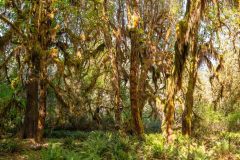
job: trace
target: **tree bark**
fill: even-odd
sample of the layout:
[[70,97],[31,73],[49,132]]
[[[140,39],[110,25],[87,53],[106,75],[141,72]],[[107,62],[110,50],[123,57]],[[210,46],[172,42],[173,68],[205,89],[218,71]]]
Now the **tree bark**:
[[[119,55],[120,53],[119,48],[120,47],[116,46],[116,52],[113,59],[112,58],[113,70],[114,83],[113,85],[115,89],[114,98],[115,113],[116,127],[119,129],[121,126],[121,106],[120,89],[120,77],[119,73],[120,75],[119,68]],[[117,43],[116,45],[118,45]]]
[[144,139],[144,129],[140,111],[139,98],[139,73],[140,61],[139,57],[141,49],[141,44],[140,39],[141,41],[141,35],[138,30],[140,17],[138,9],[138,1],[134,0],[131,5],[131,6],[133,10],[133,16],[130,15],[130,6],[129,2],[127,5],[128,11],[128,18],[130,18],[129,26],[129,34],[131,42],[130,66],[130,92],[131,110],[133,121],[135,128],[135,132],[139,138],[140,139]]
[[46,68],[45,63],[46,62],[42,61],[41,68],[40,80],[39,89],[39,97],[38,112],[39,112],[38,116],[37,131],[36,136],[35,138],[36,142],[42,142],[43,138],[45,124],[46,112],[46,108],[47,90],[47,83],[45,79],[46,77]]
[[173,127],[174,119],[174,114],[175,108],[174,103],[174,99],[176,91],[175,84],[176,86],[176,80],[174,76],[171,76],[169,79],[167,86],[167,92],[168,92],[167,96],[167,100],[165,105],[164,112],[165,115],[163,117],[166,119],[163,119],[162,126],[162,131],[166,131],[163,133],[167,135],[167,140],[168,142],[172,142]]
[[194,91],[196,83],[197,75],[197,71],[196,60],[195,55],[192,60],[191,69],[189,76],[188,85],[186,96],[185,102],[186,102],[184,110],[182,116],[182,134],[184,135],[191,136],[192,130],[192,112],[194,101]]
[[[37,132],[35,137],[35,141],[39,143],[43,141],[44,130],[45,126],[46,111],[47,103],[47,59],[49,58],[46,53],[52,51],[48,49],[50,48],[51,44],[54,40],[56,35],[53,34],[53,29],[57,29],[56,28],[52,28],[52,18],[47,16],[47,15],[52,14],[52,9],[53,11],[52,5],[52,1],[48,1],[44,3],[40,0],[38,6],[39,9],[37,13],[39,19],[35,22],[38,29],[36,42],[37,46],[39,46],[38,50],[38,54],[40,59],[39,65],[40,69],[39,76],[39,92],[38,113]],[[41,21],[45,21],[45,23],[38,23]],[[49,18],[44,18],[44,17],[48,17]]]
[[141,72],[139,80],[139,87],[138,91],[139,99],[139,105],[140,113],[141,117],[142,117],[144,106],[146,102],[146,96],[147,98],[146,91],[147,81],[146,81],[148,77],[148,72],[152,62],[150,55],[150,52],[146,51],[145,52],[143,58],[143,63],[141,68]]
[[138,86],[139,68],[139,48],[140,46],[138,38],[140,38],[134,30],[131,34],[131,47],[130,66],[130,94],[131,106],[132,116],[135,127],[135,131],[139,137],[139,138],[143,138],[143,136],[144,130],[142,121],[141,116],[139,104],[139,94],[138,90],[139,84]]
[[26,85],[26,94],[27,98],[25,114],[24,121],[23,125],[22,138],[34,138],[36,135],[37,129],[38,111],[38,84],[39,82],[38,77],[39,71],[38,64],[39,62],[37,56],[34,54],[32,54],[32,67],[30,67],[29,72],[29,78]]
[[[32,26],[35,27],[36,32],[33,32],[31,36],[28,37],[29,41],[29,48],[31,48],[31,52],[30,57],[31,59],[29,65],[30,71],[30,75],[29,82],[27,86],[27,105],[24,122],[24,138],[34,138],[36,142],[41,142],[42,140],[44,130],[46,113],[46,94],[47,84],[46,80],[47,74],[47,57],[46,53],[50,45],[52,39],[50,34],[51,24],[51,19],[47,16],[48,12],[51,13],[50,7],[52,2],[42,3],[42,1],[37,1],[39,2],[33,4],[33,8],[38,8],[34,13],[36,17],[31,23]],[[43,20],[48,23],[39,23]]]
[[[106,25],[104,29],[103,27],[105,42],[110,54],[111,63],[112,71],[112,86],[114,93],[114,105],[115,121],[115,125],[116,129],[120,129],[121,125],[121,106],[120,87],[120,83],[121,83],[120,79],[119,62],[120,58],[119,57],[121,53],[120,45],[120,28],[117,28],[118,29],[117,31],[119,34],[115,34],[116,42],[116,46],[114,51],[114,48],[111,36],[111,30],[109,22],[109,17],[107,13],[107,0],[105,0],[103,4],[103,16],[104,14],[106,18],[104,19]],[[113,29],[116,31],[116,28]]]
[[170,76],[167,88],[167,100],[164,111],[165,109],[166,118],[165,123],[166,127],[164,126],[167,136],[168,142],[172,143],[172,139],[174,116],[174,112],[175,108],[174,105],[174,101],[175,95],[180,88],[181,90],[182,84],[182,75],[187,58],[189,54],[194,52],[195,50],[193,49],[196,42],[196,38],[198,34],[198,31],[201,19],[202,13],[204,9],[205,4],[205,0],[189,0],[187,1],[185,17],[180,21],[179,22],[176,28],[176,32],[177,40],[175,44],[175,49],[174,66],[172,71],[172,75]]

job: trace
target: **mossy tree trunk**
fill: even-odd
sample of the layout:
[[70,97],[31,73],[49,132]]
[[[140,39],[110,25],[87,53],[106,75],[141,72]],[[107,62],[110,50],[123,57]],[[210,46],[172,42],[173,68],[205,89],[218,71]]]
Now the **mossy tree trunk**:
[[109,56],[111,60],[111,66],[112,84],[112,88],[114,93],[113,100],[114,104],[115,124],[116,129],[120,129],[121,125],[121,106],[120,87],[120,82],[121,84],[120,77],[120,66],[119,68],[121,50],[120,47],[120,38],[119,36],[120,28],[118,28],[114,26],[115,32],[118,32],[118,34],[115,34],[116,41],[116,45],[115,49],[113,43],[112,39],[111,30],[109,22],[109,16],[107,12],[108,11],[107,4],[107,0],[104,0],[103,7],[103,12],[105,25],[103,28],[105,43],[107,48],[109,52]]
[[35,142],[40,142],[43,140],[43,136],[45,124],[47,99],[47,65],[54,56],[53,51],[49,50],[55,38],[56,34],[56,28],[53,28],[52,24],[52,20],[54,17],[53,12],[52,1],[44,2],[40,0],[32,4],[31,10],[34,15],[31,20],[29,26],[34,27],[34,31],[29,34],[27,38],[29,42],[28,46],[30,54],[29,68],[30,72],[29,80],[26,91],[27,93],[27,105],[25,115],[24,123],[23,138],[35,138]]
[[176,91],[176,80],[174,76],[171,76],[168,81],[167,88],[167,93],[168,91],[166,103],[165,105],[164,112],[165,115],[163,117],[166,119],[163,119],[162,126],[162,130],[167,136],[167,141],[170,142],[172,141],[173,128],[174,118],[174,99]]
[[138,86],[139,68],[139,61],[138,56],[139,58],[139,51],[138,53],[139,48],[138,37],[136,33],[131,33],[131,44],[132,50],[131,48],[130,66],[130,92],[131,108],[133,121],[135,126],[135,130],[138,136],[142,139],[144,131],[141,116],[139,104]]
[[194,91],[196,83],[197,75],[197,67],[195,54],[192,58],[190,66],[190,70],[188,83],[186,97],[185,102],[186,102],[184,110],[182,116],[182,134],[184,135],[191,136],[192,130],[192,116],[194,101]]
[[175,44],[175,48],[174,65],[172,72],[172,74],[169,79],[168,81],[167,92],[167,100],[165,106],[165,113],[166,115],[165,126],[163,126],[166,132],[168,142],[172,143],[172,139],[174,116],[174,111],[175,109],[174,104],[174,100],[175,96],[179,89],[181,89],[182,85],[182,74],[184,71],[184,67],[188,57],[190,53],[193,53],[196,42],[196,38],[198,34],[199,27],[202,15],[205,5],[205,0],[189,0],[187,1],[185,17],[180,21],[179,22],[176,28],[176,32],[177,40]]
[[31,67],[29,69],[29,76],[26,85],[26,107],[24,120],[22,133],[22,138],[34,138],[36,135],[37,130],[38,112],[38,85],[39,81],[38,78],[39,70],[38,63],[39,65],[39,60],[36,54],[32,54],[31,65],[30,63]]
[[46,73],[47,73],[46,69],[45,61],[42,61],[41,64],[41,72],[40,76],[39,91],[39,98],[38,113],[38,118],[37,133],[35,139],[37,142],[41,142],[43,139],[44,130],[45,124],[46,113],[47,93],[47,88]]
[[[139,138],[140,139],[144,139],[144,129],[142,120],[141,115],[141,111],[139,101],[139,77],[140,61],[139,57],[141,52],[142,47],[141,42],[141,34],[139,31],[139,22],[140,18],[138,6],[138,1],[134,0],[131,4],[132,5],[128,4],[128,16],[130,21],[129,24],[129,34],[131,43],[130,64],[130,93],[131,109],[132,117],[135,128],[135,132]],[[132,9],[132,17],[130,14],[130,6]]]
[[[38,21],[43,22],[45,22],[41,24],[37,23],[38,33],[37,32],[38,38],[36,43],[39,44],[39,48],[40,52],[39,51],[40,61],[40,67],[39,80],[40,78],[39,87],[39,97],[38,112],[39,110],[38,118],[37,133],[35,138],[36,142],[40,143],[41,142],[43,141],[44,130],[45,126],[46,110],[47,106],[47,76],[48,78],[47,69],[48,59],[51,58],[55,58],[57,50],[55,49],[50,49],[51,45],[54,41],[56,35],[57,29],[57,25],[52,27],[52,23],[54,16],[53,8],[52,3],[54,2],[50,1],[44,3],[41,1],[39,1],[39,8],[38,17],[39,17]],[[51,14],[53,16],[47,16]]]
[[147,84],[148,82],[146,81],[148,77],[148,72],[150,67],[152,63],[152,60],[150,55],[151,53],[151,51],[146,51],[148,50],[144,51],[142,59],[141,72],[139,79],[139,87],[138,91],[139,97],[139,105],[141,118],[143,116],[143,112],[144,106],[146,102],[147,97],[146,90]]
[[120,71],[119,67],[120,63],[119,65],[120,60],[119,56],[121,53],[120,49],[118,45],[119,45],[119,41],[117,44],[116,42],[116,50],[113,60],[113,64],[114,70],[113,68],[114,74],[114,78],[115,82],[114,80],[115,91],[114,95],[115,95],[114,101],[115,109],[115,113],[116,127],[119,129],[121,126],[121,107],[122,103],[121,105],[120,88],[120,82],[121,84],[120,77]]

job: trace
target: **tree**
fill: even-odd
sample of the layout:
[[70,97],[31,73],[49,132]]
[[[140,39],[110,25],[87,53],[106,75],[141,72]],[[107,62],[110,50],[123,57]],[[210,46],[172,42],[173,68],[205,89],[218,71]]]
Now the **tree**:
[[[113,98],[114,104],[115,118],[116,124],[115,124],[118,129],[121,127],[121,106],[120,87],[121,82],[120,75],[120,62],[121,51],[120,47],[121,39],[120,41],[121,36],[120,29],[120,16],[118,16],[117,23],[118,23],[118,27],[116,27],[113,23],[114,27],[113,29],[115,33],[116,43],[115,41],[116,45],[114,48],[114,46],[111,33],[111,25],[110,18],[108,14],[108,5],[107,0],[105,0],[103,3],[103,14],[106,27],[105,25],[103,28],[103,30],[105,42],[106,45],[110,55],[109,56],[111,60],[112,72],[112,86],[114,93],[114,100]],[[118,14],[119,15],[121,11],[121,4],[120,0],[119,1],[118,3],[119,7],[117,15]]]
[[[166,125],[165,128],[167,136],[168,141],[171,142],[172,140],[174,116],[174,98],[177,91],[181,88],[182,78],[182,74],[184,70],[185,63],[188,56],[190,54],[196,55],[197,39],[197,35],[199,28],[199,26],[206,2],[203,0],[197,1],[199,0],[190,1],[188,0],[187,2],[185,15],[183,19],[179,22],[176,28],[176,33],[177,39],[175,44],[175,48],[174,67],[173,67],[171,76],[168,81],[167,88],[167,99],[165,107],[166,120],[165,121]],[[193,60],[195,61],[195,56],[193,56]]]
[[139,82],[138,80],[139,76],[139,58],[138,58],[141,51],[141,34],[140,34],[138,29],[140,18],[138,7],[138,2],[136,1],[132,1],[132,4],[127,4],[133,9],[132,16],[128,15],[128,17],[132,17],[129,19],[130,23],[129,34],[131,42],[131,46],[130,63],[130,90],[131,108],[133,121],[135,128],[135,130],[140,139],[144,138],[144,130],[140,112],[139,102],[138,100],[139,96],[138,92]]

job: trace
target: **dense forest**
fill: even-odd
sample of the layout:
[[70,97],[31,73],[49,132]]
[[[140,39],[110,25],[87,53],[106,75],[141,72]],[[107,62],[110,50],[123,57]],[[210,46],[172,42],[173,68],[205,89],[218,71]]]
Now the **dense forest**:
[[7,160],[35,159],[52,160],[98,160],[102,159],[117,160],[139,159],[202,160],[208,159],[231,160],[240,160],[240,81],[240,0],[82,0],[0,0],[0,159]]

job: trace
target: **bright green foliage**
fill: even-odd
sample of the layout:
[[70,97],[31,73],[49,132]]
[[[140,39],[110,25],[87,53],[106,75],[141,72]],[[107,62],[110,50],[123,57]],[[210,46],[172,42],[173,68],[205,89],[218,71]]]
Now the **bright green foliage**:
[[194,117],[193,124],[194,130],[193,130],[195,137],[203,137],[213,135],[227,129],[227,123],[226,118],[222,112],[218,111],[214,111],[213,106],[211,105],[203,104],[199,104],[196,108],[194,112],[197,115]]
[[1,83],[0,86],[0,130],[16,133],[18,127],[21,125],[22,121],[22,111],[24,110],[25,104],[25,100],[21,98],[23,97],[17,96],[16,96],[19,91],[19,87],[15,89],[4,83]]
[[190,145],[190,141],[187,139],[181,136],[178,137],[173,144],[167,146],[163,136],[159,134],[151,134],[147,136],[147,141],[145,146],[146,154],[147,152],[149,157],[150,157],[162,159],[188,159],[188,157],[193,157],[191,158],[197,159],[206,158],[206,156],[204,148],[201,146],[197,146],[196,144],[192,143]]
[[224,157],[231,156],[235,158],[239,158],[238,144],[235,144],[231,143],[231,147],[229,149],[229,143],[227,138],[226,137],[221,139],[216,140],[216,142],[209,142],[209,144],[205,145],[201,142],[197,142],[194,140],[184,137],[179,133],[180,134],[176,134],[176,138],[173,144],[169,145],[166,144],[165,141],[164,137],[160,134],[150,134],[146,136],[146,142],[144,145],[144,152],[148,160],[154,158],[159,159],[176,159],[185,160],[189,159],[200,160],[204,159],[208,160],[216,158],[217,159],[224,156]]
[[14,92],[14,90],[8,85],[4,83],[1,83],[0,86],[0,92],[1,90],[0,95],[0,105],[2,105],[9,101],[11,99]]
[[[239,74],[240,67],[239,54],[239,32],[240,18],[239,1],[209,1],[203,0],[198,4],[204,6],[204,13],[197,18],[200,10],[191,9],[191,5],[201,0],[189,0],[190,10],[188,14],[186,0],[181,1],[175,0],[168,1],[162,0],[145,1],[117,0],[55,0],[41,1],[19,0],[0,0],[0,138],[17,135],[30,124],[31,128],[35,128],[36,123],[23,123],[26,117],[42,117],[42,124],[37,127],[45,130],[44,139],[47,145],[38,150],[33,150],[29,145],[25,146],[11,138],[0,140],[0,159],[9,159],[3,156],[14,154],[23,155],[27,154],[29,159],[56,160],[60,159],[79,160],[90,160],[111,159],[115,160],[148,159],[198,160],[211,159],[240,159],[240,145]],[[187,82],[193,78],[190,73],[195,65],[191,65],[196,57],[197,80],[193,97],[193,114],[185,120],[192,123],[191,138],[184,137],[179,133],[183,125],[183,111],[188,101],[187,94]],[[136,128],[132,123],[137,114],[132,114],[130,89],[135,85],[130,83],[132,78],[136,80],[136,104],[143,107],[141,116],[135,121],[143,120],[146,137],[146,141],[138,141],[134,136]],[[163,107],[167,101],[169,78],[173,77],[174,69],[181,70],[182,84],[177,93],[171,99],[175,104],[169,107],[177,109],[169,116],[164,115],[169,109]],[[168,130],[174,130],[173,144],[167,144],[165,135],[161,129],[165,117],[172,122]],[[132,57],[136,59],[136,76],[131,76]],[[35,106],[40,110],[42,105],[42,110],[31,115],[25,110]],[[31,87],[31,75],[34,71],[37,75],[32,79],[38,82],[39,87]],[[178,55],[178,51],[184,51],[184,55],[195,55],[195,58]],[[44,92],[47,96],[46,103],[39,98]],[[46,81],[46,89],[40,92],[41,84]],[[29,94],[36,93],[33,103]],[[199,28],[192,22],[199,19]],[[196,53],[186,53],[194,50],[196,46]],[[117,122],[121,116],[121,124]],[[130,27],[133,20],[134,28]],[[177,61],[174,65],[174,56]],[[185,11],[187,16],[183,19]],[[11,159],[23,159],[14,157]],[[190,15],[196,11],[195,15]]]
[[134,147],[134,145],[131,146],[130,143],[131,143],[128,137],[124,138],[119,135],[120,134],[114,133],[107,133],[105,134],[101,132],[92,132],[89,136],[87,140],[82,144],[82,150],[80,151],[80,155],[82,159],[100,159],[104,157],[108,159],[117,159],[121,160],[126,159],[133,159],[134,157],[134,152],[131,147]]
[[207,160],[218,159],[222,157],[225,159],[236,159],[240,158],[240,134],[231,132],[219,134],[216,139],[212,140],[196,141],[196,140],[187,138],[181,135],[181,133],[176,133],[176,138],[172,144],[167,144],[165,138],[160,134],[146,134],[146,140],[143,142],[139,142],[135,137],[123,135],[116,132],[106,132],[96,131],[92,132],[66,131],[54,131],[52,135],[57,135],[61,137],[67,136],[64,138],[56,138],[47,139],[48,144],[47,148],[44,147],[40,150],[36,150],[27,149],[20,140],[13,139],[9,139],[1,141],[0,146],[0,152],[14,152],[28,159],[61,160],[61,159],[68,160],[106,160],[104,159],[122,160],[135,159],[133,160],[144,159],[163,159],[190,160],[188,159],[197,160]]
[[229,114],[228,119],[229,124],[228,125],[230,130],[235,131],[239,131],[240,129],[240,111],[236,111],[236,112]]
[[48,149],[43,149],[41,155],[43,159],[71,159],[75,160],[81,159],[85,160],[95,159],[93,160],[104,159],[114,159],[119,160],[132,159],[136,159],[136,154],[133,148],[137,145],[134,141],[130,141],[130,137],[123,137],[116,133],[90,132],[88,138],[84,140],[79,142],[77,139],[71,138],[70,137],[65,139],[61,145],[56,143],[55,143],[48,147]]
[[72,152],[69,150],[65,150],[57,144],[53,144],[51,145],[50,145],[48,149],[43,149],[41,152],[41,159],[48,160],[70,160],[77,159],[77,155],[73,152]]

